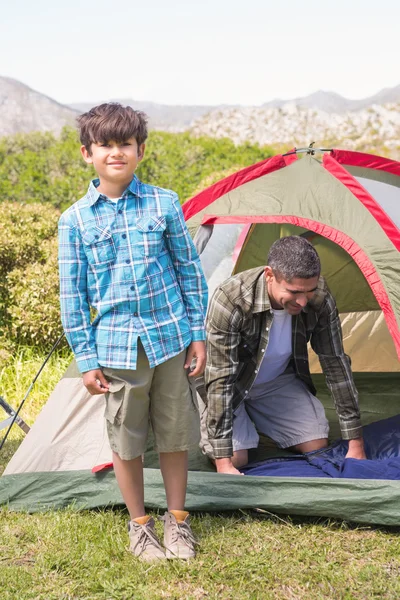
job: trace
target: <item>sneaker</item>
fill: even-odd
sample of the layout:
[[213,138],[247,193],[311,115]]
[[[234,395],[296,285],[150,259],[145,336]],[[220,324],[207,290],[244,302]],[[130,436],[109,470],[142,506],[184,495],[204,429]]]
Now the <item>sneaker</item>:
[[134,521],[130,521],[128,525],[130,541],[130,551],[141,560],[150,562],[151,561],[166,559],[165,553],[159,541],[155,531],[155,523],[153,518],[150,518],[146,524],[142,525]]
[[167,558],[175,558],[186,559],[193,558],[196,554],[194,546],[198,543],[195,538],[190,526],[190,519],[188,515],[183,522],[177,522],[176,517],[170,512],[165,512],[164,516],[160,519],[164,521],[164,543]]

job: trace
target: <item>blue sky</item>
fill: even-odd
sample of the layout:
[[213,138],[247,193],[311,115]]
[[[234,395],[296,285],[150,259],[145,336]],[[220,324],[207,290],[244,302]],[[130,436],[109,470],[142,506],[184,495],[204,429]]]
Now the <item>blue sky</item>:
[[95,101],[121,97],[171,104],[260,104],[275,97],[290,98],[308,94],[319,89],[331,90],[350,98],[360,98],[373,94],[383,88],[400,84],[400,59],[399,38],[400,0],[337,0],[333,2],[310,0],[148,0],[67,0],[10,0],[2,5],[0,27],[0,75],[12,77],[61,102]]

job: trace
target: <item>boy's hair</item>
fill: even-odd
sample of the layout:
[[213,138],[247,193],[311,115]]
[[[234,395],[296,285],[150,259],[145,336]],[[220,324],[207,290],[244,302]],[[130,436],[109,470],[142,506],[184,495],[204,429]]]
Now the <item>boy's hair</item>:
[[272,244],[268,256],[267,264],[272,270],[277,279],[289,282],[295,278],[304,279],[310,279],[315,277],[319,277],[321,269],[320,259],[313,245],[303,237],[297,236],[288,236],[279,239]]
[[147,116],[144,112],[136,110],[129,106],[124,107],[120,103],[114,102],[99,105],[92,108],[78,117],[77,119],[81,142],[85,147],[88,152],[91,152],[91,143],[106,143],[110,141],[124,142],[133,136],[136,139],[138,147],[146,141],[148,133],[147,128]]

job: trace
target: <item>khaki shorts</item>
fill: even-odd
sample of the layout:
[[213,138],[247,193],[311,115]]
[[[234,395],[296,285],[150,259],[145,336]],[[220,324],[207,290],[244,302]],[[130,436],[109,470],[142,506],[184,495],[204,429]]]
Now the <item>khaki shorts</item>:
[[150,422],[152,426],[156,450],[162,453],[188,450],[193,444],[191,423],[197,414],[197,408],[193,397],[194,389],[184,368],[186,351],[151,369],[143,347],[139,342],[137,366],[137,370],[123,370],[103,368],[103,372],[110,383],[110,390],[106,395],[106,405],[105,416],[111,449],[124,460],[131,460],[145,453]]

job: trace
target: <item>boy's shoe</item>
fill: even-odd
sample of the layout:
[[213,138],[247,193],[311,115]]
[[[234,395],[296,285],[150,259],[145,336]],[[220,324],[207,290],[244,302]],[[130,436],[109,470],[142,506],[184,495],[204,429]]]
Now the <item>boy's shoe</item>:
[[195,538],[190,526],[190,519],[188,514],[183,521],[177,521],[175,515],[167,511],[161,519],[164,521],[164,544],[166,551],[166,557],[171,559],[172,558],[188,559],[193,558],[196,554],[194,546],[198,543]]
[[167,558],[154,529],[155,525],[154,519],[150,518],[146,524],[140,524],[135,521],[129,521],[128,525],[130,541],[130,551],[141,560],[150,562]]

